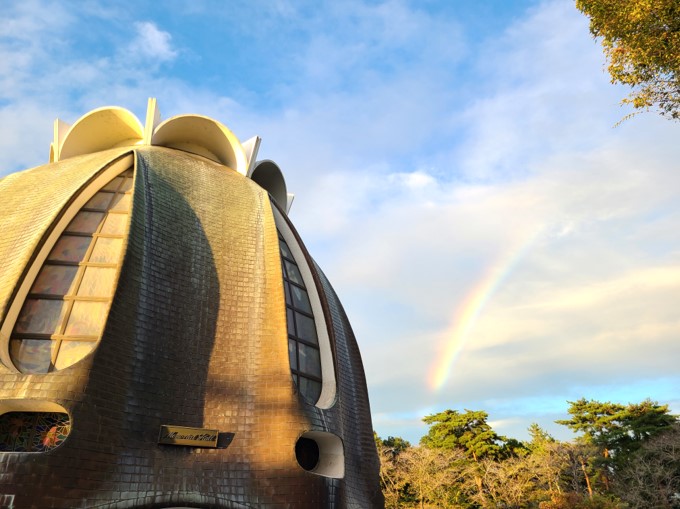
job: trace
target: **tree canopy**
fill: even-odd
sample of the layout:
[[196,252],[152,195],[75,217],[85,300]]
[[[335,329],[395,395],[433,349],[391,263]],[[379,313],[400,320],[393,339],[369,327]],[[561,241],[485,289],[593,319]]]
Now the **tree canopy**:
[[487,422],[488,414],[483,411],[466,410],[462,413],[454,410],[449,410],[424,417],[423,421],[431,426],[427,435],[421,438],[421,444],[427,447],[449,449],[459,449],[476,461],[486,458],[497,458],[521,455],[526,451],[526,447],[521,442],[497,434]]
[[662,115],[675,119],[680,119],[680,3],[676,0],[576,0],[576,7],[590,18],[590,31],[596,39],[601,38],[604,51],[609,63],[608,68],[612,82],[632,86],[633,92],[622,102],[644,110],[656,106]]
[[568,411],[572,419],[555,421],[559,424],[565,425],[576,432],[582,432],[584,440],[601,448],[605,457],[609,457],[611,453],[621,455],[628,454],[636,450],[644,440],[665,430],[676,422],[677,418],[669,413],[669,405],[660,405],[656,402],[648,399],[641,402],[625,405],[582,399],[570,403]]
[[423,419],[429,426],[429,432],[420,439],[420,446],[412,446],[401,437],[375,438],[381,462],[381,480],[386,509],[432,509],[436,508],[470,509],[619,509],[680,508],[680,420],[669,413],[669,408],[649,399],[625,405],[582,398],[569,403],[569,418],[558,422],[581,434],[577,440],[565,442],[556,439],[535,423],[528,429],[530,441],[523,442],[496,434],[485,411],[447,410],[427,416]]

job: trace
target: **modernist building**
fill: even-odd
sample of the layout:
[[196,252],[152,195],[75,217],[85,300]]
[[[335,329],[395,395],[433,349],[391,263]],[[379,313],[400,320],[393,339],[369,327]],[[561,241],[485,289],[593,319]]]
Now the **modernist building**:
[[170,507],[357,508],[383,507],[364,373],[358,347],[337,295],[310,256],[287,215],[291,199],[279,167],[273,161],[256,161],[259,137],[242,144],[225,126],[205,116],[185,115],[162,121],[152,98],[144,126],[127,110],[111,107],[94,110],[69,126],[57,120],[48,164],[1,178],[0,184],[0,508],[166,508]]

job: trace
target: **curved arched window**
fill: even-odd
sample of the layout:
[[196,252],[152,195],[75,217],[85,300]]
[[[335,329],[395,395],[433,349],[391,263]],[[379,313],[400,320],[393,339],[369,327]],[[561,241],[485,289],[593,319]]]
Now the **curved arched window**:
[[8,412],[0,415],[0,452],[45,452],[60,446],[65,441],[71,430],[70,420],[68,414],[59,412]]
[[336,391],[335,372],[329,334],[319,292],[302,247],[282,213],[277,207],[272,206],[278,232],[285,297],[288,339],[288,350],[292,377],[301,396],[309,402],[321,408],[329,408],[334,404]]
[[309,296],[300,271],[287,243],[279,233],[287,317],[288,345],[290,364],[294,380],[301,394],[310,401],[315,402],[319,399],[322,387],[322,372],[319,346],[315,323]]
[[9,350],[11,360],[18,370],[25,373],[45,373],[65,368],[79,361],[93,350],[101,336],[112,298],[128,226],[128,217],[131,206],[133,175],[132,168],[112,177],[101,189],[87,189],[81,193],[81,201],[87,200],[75,214],[52,245],[48,247],[49,251],[29,289],[11,332]]

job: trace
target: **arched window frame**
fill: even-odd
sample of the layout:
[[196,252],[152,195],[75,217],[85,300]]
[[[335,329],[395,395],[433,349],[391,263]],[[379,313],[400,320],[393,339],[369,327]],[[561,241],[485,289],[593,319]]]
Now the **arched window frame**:
[[[68,430],[66,434],[69,435],[73,425],[72,417],[66,409],[60,405],[51,401],[41,400],[12,399],[0,401],[0,417],[15,412],[39,414],[40,413],[57,413],[66,416],[68,423]],[[24,452],[14,451],[4,451],[5,454],[42,454],[49,451],[44,449],[43,451]],[[52,450],[62,446],[68,439],[68,435],[66,438],[48,449]]]
[[337,389],[336,384],[335,368],[331,343],[326,317],[317,285],[309,265],[307,257],[296,234],[287,220],[277,206],[272,203],[272,209],[277,229],[287,244],[294,258],[300,272],[308,294],[314,318],[319,346],[321,367],[322,388],[319,398],[314,404],[318,407],[323,409],[330,408],[335,402]]
[[68,414],[61,412],[56,413],[36,412],[10,412],[0,415],[0,452],[7,453],[26,453],[31,454],[48,452],[59,447],[64,443],[71,431],[71,424]]
[[[113,179],[125,171],[135,166],[135,158],[131,153],[111,163],[101,171],[75,195],[73,201],[64,208],[60,216],[48,231],[45,239],[36,250],[34,257],[15,292],[12,302],[8,309],[5,319],[0,328],[0,361],[9,369],[14,372],[19,373],[10,356],[9,349],[10,337],[25,301],[35,281],[50,253],[69,224],[90,199]],[[121,249],[125,252],[127,241],[126,235]],[[117,282],[118,273],[114,279],[114,293]]]

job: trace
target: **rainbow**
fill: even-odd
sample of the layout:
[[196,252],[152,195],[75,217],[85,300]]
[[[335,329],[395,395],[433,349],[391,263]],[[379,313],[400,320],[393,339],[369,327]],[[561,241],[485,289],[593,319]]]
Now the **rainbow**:
[[539,232],[537,231],[532,234],[513,244],[512,248],[499,257],[496,262],[487,269],[484,274],[467,295],[456,311],[451,325],[444,334],[445,346],[443,350],[443,355],[438,355],[430,372],[429,386],[435,392],[441,389],[447,380],[456,361],[460,356],[470,338],[473,329],[486,305],[517,265],[518,261],[522,258],[533,244]]

